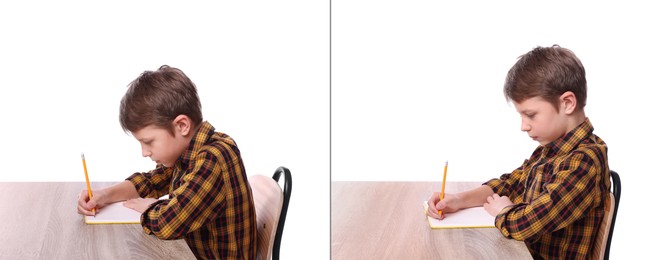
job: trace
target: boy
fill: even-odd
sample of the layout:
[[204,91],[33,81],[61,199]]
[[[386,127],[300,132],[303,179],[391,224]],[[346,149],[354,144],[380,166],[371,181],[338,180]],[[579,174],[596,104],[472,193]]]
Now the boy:
[[[201,106],[195,85],[181,70],[164,65],[156,71],[146,71],[131,83],[120,104],[120,122],[123,129],[131,134],[140,142],[143,156],[151,158],[157,165],[155,169],[145,173],[135,173],[122,182],[93,192],[93,198],[89,199],[86,189],[80,193],[77,209],[80,214],[93,215],[92,208],[100,208],[114,202],[127,200],[124,205],[141,213],[141,224],[145,232],[161,239],[184,239],[197,258],[214,259],[256,259],[256,218],[252,195],[238,147],[232,138],[215,130],[212,125],[202,119]],[[156,199],[168,193],[170,198],[163,200]]]
[[428,202],[429,206],[428,215],[438,219],[444,218],[436,211],[453,212],[470,207],[483,206],[495,219],[495,225],[505,237],[524,241],[535,259],[587,259],[593,248],[598,228],[604,215],[604,201],[610,189],[610,181],[606,144],[593,133],[593,128],[584,111],[587,93],[585,72],[581,62],[570,50],[555,45],[547,48],[538,47],[522,56],[508,73],[504,87],[505,98],[513,103],[522,120],[521,129],[540,144],[524,163],[512,172],[487,182],[478,188],[455,194],[446,194],[443,201],[439,201],[439,193],[434,193]]

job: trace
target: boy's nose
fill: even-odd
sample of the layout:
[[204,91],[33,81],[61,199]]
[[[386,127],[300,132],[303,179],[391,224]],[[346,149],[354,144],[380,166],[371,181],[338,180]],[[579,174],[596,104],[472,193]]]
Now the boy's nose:
[[521,125],[521,131],[527,132],[530,131],[531,128],[530,125],[524,122],[522,122]]
[[148,150],[143,148],[142,151],[142,155],[143,157],[147,157],[151,156],[151,154]]

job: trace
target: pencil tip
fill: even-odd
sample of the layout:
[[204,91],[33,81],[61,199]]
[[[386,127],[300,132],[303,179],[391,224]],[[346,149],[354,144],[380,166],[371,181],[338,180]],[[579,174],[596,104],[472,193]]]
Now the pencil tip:
[[81,157],[84,161],[84,158],[85,160],[84,153],[81,153]]

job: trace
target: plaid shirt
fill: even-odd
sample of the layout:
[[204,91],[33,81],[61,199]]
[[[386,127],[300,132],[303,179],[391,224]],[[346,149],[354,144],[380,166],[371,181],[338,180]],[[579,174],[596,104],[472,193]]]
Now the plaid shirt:
[[502,175],[499,179],[493,179],[485,183],[501,196],[508,196],[514,204],[503,209],[495,218],[495,225],[505,237],[524,241],[535,259],[587,259],[595,242],[598,229],[604,214],[604,201],[610,190],[610,177],[607,159],[607,148],[605,142],[592,133],[594,129],[588,119],[583,123],[562,137],[544,146],[539,146],[528,160],[511,173]]
[[232,138],[222,133],[216,133],[212,125],[204,121],[186,149],[173,167],[159,166],[155,169],[146,173],[135,173],[126,179],[133,183],[141,197],[158,198],[169,193],[169,199],[159,201],[151,205],[141,216],[141,223],[145,232],[163,239],[184,239],[197,258],[216,259],[255,259],[257,246],[256,217],[252,195],[238,147]]

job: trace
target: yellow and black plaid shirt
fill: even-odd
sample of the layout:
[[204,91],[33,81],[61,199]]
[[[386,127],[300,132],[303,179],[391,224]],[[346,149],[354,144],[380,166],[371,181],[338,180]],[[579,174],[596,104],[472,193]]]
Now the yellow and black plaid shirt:
[[195,256],[201,259],[255,259],[257,244],[255,208],[252,195],[238,147],[232,138],[222,133],[216,133],[212,125],[205,121],[196,133],[188,147],[172,167],[159,166],[150,172],[133,174],[127,180],[133,183],[141,197],[158,198],[169,193],[169,199],[159,201],[150,206],[141,216],[141,223],[146,233],[154,235],[162,239],[185,239]]
[[607,146],[600,138],[593,134],[593,127],[587,118],[582,124],[554,142],[536,148],[531,157],[511,173],[502,175],[499,179],[493,179],[485,183],[492,188],[494,192],[502,196],[508,196],[514,204],[503,209],[496,218],[495,225],[506,237],[525,241],[529,250],[535,259],[586,259],[592,250],[600,223],[604,215],[604,201],[610,190],[610,177],[607,159]]

